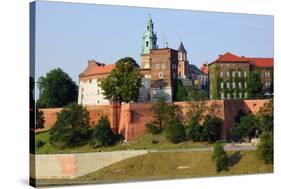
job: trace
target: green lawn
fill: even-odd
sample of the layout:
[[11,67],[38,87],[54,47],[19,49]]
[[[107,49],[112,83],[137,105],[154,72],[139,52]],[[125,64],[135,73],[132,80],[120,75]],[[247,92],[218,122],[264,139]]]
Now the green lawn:
[[211,159],[211,152],[165,152],[151,153],[121,161],[88,175],[76,179],[74,180],[80,181],[99,182],[122,181],[135,180],[158,179],[186,178],[197,177],[222,176],[229,175],[246,174],[269,173],[273,173],[273,166],[264,164],[264,162],[258,159],[254,151],[244,151],[240,152],[228,152],[230,159],[229,171],[224,171],[220,173],[216,173],[214,164]]
[[[46,143],[40,147],[41,148],[36,147],[36,153],[41,154],[52,154],[60,152],[63,153],[80,153],[89,152],[104,151],[108,151],[134,149],[138,150],[139,149],[167,149],[188,148],[195,148],[208,147],[212,146],[206,142],[191,142],[193,141],[183,142],[178,144],[174,144],[166,140],[164,134],[157,135],[153,136],[150,134],[145,134],[142,136],[138,138],[133,142],[126,144],[121,144],[119,143],[115,145],[110,147],[106,147],[92,148],[92,147],[88,145],[84,145],[79,147],[71,148],[67,148],[60,150],[49,143],[49,131],[38,133],[36,135],[36,142],[40,140]],[[156,144],[152,144],[153,139],[154,139],[160,142]]]

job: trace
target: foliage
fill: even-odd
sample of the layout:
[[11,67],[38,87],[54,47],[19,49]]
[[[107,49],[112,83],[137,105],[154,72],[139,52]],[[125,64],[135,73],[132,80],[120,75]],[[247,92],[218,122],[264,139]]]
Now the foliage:
[[91,135],[91,131],[89,128],[89,114],[87,110],[80,105],[72,104],[63,109],[58,115],[54,127],[51,128],[50,133],[50,143],[55,146],[62,148],[67,147],[71,147],[80,146],[88,142],[89,139]]
[[38,108],[36,108],[36,129],[43,128],[44,128],[44,125],[45,121],[44,116],[42,111],[38,110]]
[[146,128],[149,132],[153,134],[157,134],[161,133],[161,129],[160,129],[152,122],[147,123],[145,124]]
[[105,117],[101,117],[97,124],[95,126],[93,130],[93,137],[90,144],[96,147],[99,146],[109,146],[114,144],[116,139],[115,135],[112,130],[110,126],[110,124],[109,120]]
[[176,93],[175,97],[176,97],[175,101],[183,101],[187,99],[187,90],[184,86],[181,80],[177,80],[176,85]]
[[167,124],[166,128],[165,129],[166,138],[171,142],[174,143],[178,143],[184,141],[186,139],[186,135],[184,127],[180,121],[176,119],[172,120],[170,120]]
[[265,163],[269,164],[273,164],[274,155],[273,152],[274,151],[273,146],[273,133],[271,132],[265,132],[261,134],[260,139],[260,144],[258,146],[257,152],[260,158],[264,160]]
[[188,139],[190,139],[194,141],[200,141],[204,138],[202,138],[203,128],[199,123],[197,118],[192,118],[189,122],[186,129],[187,129],[187,133]]
[[47,73],[45,77],[43,75],[39,78],[37,83],[39,88],[40,93],[39,94],[39,98],[37,102],[37,108],[41,108],[62,107],[77,100],[77,95],[78,93],[77,86],[73,80],[69,77],[69,75],[59,68],[55,69],[54,69]]
[[269,102],[264,104],[265,105],[261,107],[257,114],[257,118],[259,123],[258,123],[260,127],[260,130],[264,132],[273,132],[273,102],[272,98]]
[[159,97],[156,99],[156,103],[153,105],[152,110],[153,110],[154,122],[156,124],[161,131],[163,127],[169,120],[170,120],[175,118],[178,111],[179,111],[177,106],[173,105],[169,105],[165,102],[165,98],[163,97]]
[[204,117],[204,114],[208,109],[206,102],[207,103],[205,100],[200,100],[196,101],[190,101],[189,103],[189,107],[187,112],[185,116],[185,120],[188,124],[192,119],[196,119],[197,123],[198,122],[202,121]]
[[136,101],[138,98],[138,93],[140,86],[141,88],[141,83],[142,77],[140,71],[137,64],[133,58],[128,57],[120,59],[116,62],[116,66],[112,71],[109,76],[101,80],[101,87],[103,90],[103,95],[104,95],[106,99],[110,99],[115,98],[119,100],[121,102],[125,102]]
[[226,151],[224,149],[224,144],[219,141],[214,144],[214,149],[212,157],[212,159],[215,163],[217,173],[218,172],[220,172],[224,170],[228,170],[228,157]]
[[256,132],[259,128],[257,123],[257,119],[255,115],[248,115],[246,116],[245,116],[240,119],[240,123],[237,124],[234,129],[234,133],[241,139],[241,138],[248,137],[249,142],[250,140],[250,139],[256,135]]
[[221,137],[222,121],[220,118],[214,116],[208,115],[207,115],[203,124],[203,134],[204,140],[205,140],[209,142],[214,142],[218,141]]
[[258,71],[254,71],[252,72],[251,72],[248,83],[248,86],[247,90],[248,88],[249,97],[252,98],[261,98],[263,96],[262,93],[262,84],[260,76],[260,73]]
[[191,101],[202,101],[207,99],[207,94],[203,91],[198,89],[198,87],[194,84],[192,85],[187,87],[187,99]]
[[240,119],[245,116],[246,116],[246,115],[242,109],[239,109],[236,116],[235,117],[235,123],[240,123]]

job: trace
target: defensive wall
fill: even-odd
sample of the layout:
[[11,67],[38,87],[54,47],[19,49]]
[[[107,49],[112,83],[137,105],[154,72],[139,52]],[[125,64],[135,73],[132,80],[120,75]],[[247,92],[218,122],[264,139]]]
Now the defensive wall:
[[[86,108],[89,112],[90,123],[97,123],[101,116],[107,116],[110,122],[111,122],[111,126],[114,132],[122,134],[128,141],[132,140],[138,137],[144,133],[146,129],[145,124],[149,122],[154,120],[152,106],[153,108],[153,103],[133,103],[121,104],[113,103],[109,105],[86,106]],[[206,114],[210,114],[215,115],[223,120],[222,136],[225,137],[228,133],[235,123],[235,118],[240,110],[247,114],[255,114],[268,100],[210,100],[206,102],[208,109]],[[48,109],[40,109],[44,114],[45,121],[44,128],[36,131],[49,130],[54,124],[56,120],[57,114],[63,109],[59,108],[50,108]],[[179,118],[183,119],[186,114],[190,109],[190,102],[174,102],[174,104],[178,106],[181,113],[180,114]]]

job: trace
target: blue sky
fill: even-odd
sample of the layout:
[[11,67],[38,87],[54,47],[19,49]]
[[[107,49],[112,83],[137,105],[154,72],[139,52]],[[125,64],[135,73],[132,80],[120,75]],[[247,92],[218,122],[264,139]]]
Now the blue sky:
[[36,66],[35,70],[36,80],[41,76],[45,74],[52,69],[59,67],[69,74],[77,84],[79,80],[78,75],[86,68],[88,60],[93,59],[100,62],[109,63],[114,63],[120,58],[127,56],[132,56],[139,64],[142,41],[142,37],[145,30],[145,23],[150,13],[154,23],[154,28],[157,33],[158,39],[157,43],[160,48],[163,47],[163,35],[167,36],[168,42],[170,48],[177,49],[181,41],[184,43],[190,63],[199,66],[206,61],[211,62],[220,54],[227,52],[232,52],[238,55],[242,55],[252,57],[273,57],[273,16],[256,15],[221,13],[194,11],[130,7],[97,5],[93,4],[61,3],[57,2],[37,1],[36,10],[36,52],[35,56]]

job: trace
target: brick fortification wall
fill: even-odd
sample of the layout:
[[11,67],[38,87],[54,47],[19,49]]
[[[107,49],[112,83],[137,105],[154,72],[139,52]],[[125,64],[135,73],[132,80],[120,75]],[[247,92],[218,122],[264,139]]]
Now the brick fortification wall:
[[[101,116],[107,116],[110,122],[111,122],[111,126],[114,132],[122,134],[128,141],[132,140],[140,136],[146,131],[145,124],[154,120],[152,109],[153,103],[129,103],[127,104],[115,104],[99,106],[88,106],[86,107],[89,112],[90,119],[90,123],[97,123]],[[207,100],[208,112],[205,113],[215,115],[223,120],[223,125],[222,136],[225,137],[230,130],[235,124],[235,118],[239,110],[241,110],[247,114],[251,113],[255,114],[268,100]],[[45,119],[45,126],[44,130],[47,130],[52,127],[56,120],[57,113],[61,111],[61,108],[55,108],[51,109],[40,109],[43,111]],[[183,118],[186,113],[190,108],[190,103],[186,102],[174,102],[180,108],[181,114],[180,118]]]

